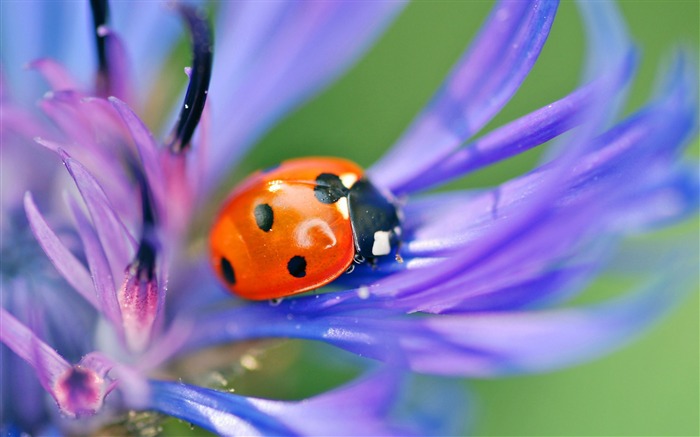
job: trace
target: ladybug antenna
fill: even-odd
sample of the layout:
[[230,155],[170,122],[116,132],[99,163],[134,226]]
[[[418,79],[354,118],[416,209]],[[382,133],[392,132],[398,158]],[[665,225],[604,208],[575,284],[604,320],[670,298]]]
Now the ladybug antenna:
[[189,74],[190,80],[178,121],[168,142],[171,152],[178,154],[188,150],[195,129],[200,121],[206,100],[212,71],[213,52],[211,30],[209,23],[197,9],[184,5],[177,5],[178,9],[186,23],[191,34],[193,57],[191,70]]
[[90,0],[91,7],[95,32],[95,39],[98,58],[98,69],[96,83],[97,90],[100,94],[107,95],[110,88],[110,83],[108,59],[105,39],[106,35],[104,28],[107,23],[109,15],[109,5],[107,0]]

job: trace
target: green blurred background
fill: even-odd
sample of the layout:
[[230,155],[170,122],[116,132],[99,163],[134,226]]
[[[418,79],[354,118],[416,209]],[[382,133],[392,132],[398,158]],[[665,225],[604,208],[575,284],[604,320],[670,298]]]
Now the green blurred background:
[[[696,292],[678,310],[634,344],[603,359],[551,374],[465,382],[465,388],[473,392],[479,402],[474,434],[485,435],[699,435],[699,304]],[[266,167],[288,157],[312,154],[345,156],[367,166],[377,159],[397,138],[432,95],[490,10],[491,1],[421,1],[411,3],[376,46],[336,84],[281,122],[259,144],[232,177],[231,183],[255,169]],[[697,52],[700,14],[697,1],[624,1],[620,5],[634,39],[643,51],[638,78],[633,87],[628,111],[641,105],[653,88],[654,77],[679,42]],[[260,368],[243,371],[235,381],[236,393],[248,394],[297,398],[322,391],[353,375],[353,367],[343,365],[352,358],[325,360],[327,350],[292,341],[277,343],[270,349],[259,348]],[[581,23],[574,2],[563,2],[541,59],[516,96],[487,130],[553,101],[573,90],[579,79],[584,47]],[[540,152],[534,151],[465,178],[451,187],[481,187],[498,183],[533,167]],[[697,248],[698,221],[683,225],[659,237],[683,235]],[[590,292],[600,298],[620,291],[619,282],[602,280]],[[690,154],[697,157],[697,143]]]

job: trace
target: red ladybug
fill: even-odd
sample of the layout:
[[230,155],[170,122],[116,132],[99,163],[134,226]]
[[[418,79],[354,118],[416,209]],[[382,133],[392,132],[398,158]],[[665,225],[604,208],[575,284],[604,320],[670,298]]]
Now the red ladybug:
[[285,161],[277,167],[251,175],[234,190],[217,218],[210,235],[211,261],[220,278],[232,292],[245,298],[259,300],[285,297],[318,288],[334,280],[348,269],[355,259],[372,261],[377,257],[390,254],[397,245],[401,230],[398,209],[390,195],[381,192],[365,178],[362,169],[354,163],[344,159],[315,157]]

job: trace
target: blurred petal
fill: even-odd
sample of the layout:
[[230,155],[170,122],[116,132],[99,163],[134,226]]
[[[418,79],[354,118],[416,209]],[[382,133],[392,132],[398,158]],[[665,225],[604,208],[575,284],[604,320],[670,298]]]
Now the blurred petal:
[[212,145],[206,175],[208,188],[214,187],[242,154],[267,128],[284,114],[325,86],[346,68],[365,50],[403,6],[401,1],[350,2],[336,1],[312,2],[271,2],[240,2],[224,3],[220,16],[222,20],[216,40],[214,70],[210,89],[213,119]]
[[628,53],[632,45],[627,27],[620,11],[615,2],[600,2],[578,1],[577,5],[583,17],[587,38],[585,71],[582,81],[587,82],[593,80],[608,69],[610,65],[614,65]]
[[[137,246],[136,240],[111,206],[109,199],[98,182],[82,164],[70,157],[67,153],[63,152],[61,157],[75,183],[78,188],[87,207],[102,245],[112,267],[113,271],[119,271],[124,268]],[[134,208],[138,209],[138,201],[134,200]]]
[[[457,433],[463,431],[467,414],[455,408],[460,406],[467,407],[462,389],[444,381],[433,380],[434,384],[423,384],[422,399],[411,405],[403,405],[400,397],[402,376],[398,373],[385,371],[359,380],[329,392],[302,401],[290,402],[241,397],[234,394],[172,382],[152,381],[151,408],[180,418],[214,432],[224,435],[420,435],[432,433]],[[391,419],[398,404],[402,406],[399,417]]]
[[23,70],[24,66],[38,58],[51,57],[67,67],[83,84],[90,83],[91,76],[96,67],[96,57],[94,53],[90,12],[88,2],[24,2],[2,1],[0,5],[0,12],[3,18],[0,35],[3,71],[15,96],[25,102],[35,101],[47,89],[38,77],[29,75]]
[[29,67],[37,70],[44,77],[51,87],[52,91],[69,90],[77,90],[81,89],[79,84],[65,68],[63,65],[52,59],[42,58],[29,63]]
[[50,228],[37,208],[30,193],[27,193],[24,200],[25,210],[33,233],[51,261],[56,268],[71,286],[84,298],[96,308],[99,308],[90,276],[86,268],[63,244],[55,233]]
[[36,138],[38,143],[59,154],[59,149],[65,150],[98,178],[101,185],[108,195],[112,204],[127,222],[132,218],[141,217],[137,208],[133,208],[133,182],[128,172],[124,170],[124,161],[130,164],[133,159],[128,131],[117,111],[104,99],[85,96],[81,93],[72,91],[49,92],[38,104],[42,109],[59,128],[65,136],[59,142],[44,138]]
[[481,129],[510,99],[527,75],[539,55],[548,35],[558,5],[556,1],[514,2],[503,1],[498,4],[467,53],[461,59],[431,101],[393,148],[369,170],[373,181],[395,192],[404,183],[419,173],[431,167],[439,160]]
[[106,49],[109,80],[108,95],[103,97],[115,96],[129,102],[133,101],[136,90],[132,88],[132,81],[130,75],[130,63],[124,45],[119,36],[114,33],[110,28],[103,26],[97,30],[104,36]]
[[29,329],[21,323],[3,308],[0,308],[0,340],[14,352],[34,368],[45,389],[53,396],[62,412],[70,417],[77,417],[94,414],[102,404],[106,395],[110,390],[105,377],[111,366],[111,361],[101,356],[88,354],[81,361],[78,365],[72,366],[66,361],[54,350],[40,339]]
[[0,314],[2,322],[0,325],[0,340],[16,354],[37,370],[40,370],[43,375],[42,383],[47,390],[50,390],[50,386],[54,384],[62,374],[70,369],[70,364],[64,359],[53,349],[42,341],[28,328],[3,308],[0,306]]
[[165,180],[159,158],[159,145],[155,140],[149,130],[127,104],[115,97],[110,97],[109,101],[117,111],[126,125],[136,146],[142,166],[150,188],[154,195],[157,208],[160,213],[164,213],[166,199],[165,198],[164,187]]
[[94,229],[80,208],[73,201],[70,204],[76,223],[76,229],[82,241],[85,254],[91,273],[101,313],[118,329],[122,329],[122,321],[121,314],[115,288],[113,275],[103,248]]
[[[462,147],[433,166],[427,171],[407,181],[396,190],[408,193],[419,190],[425,190],[442,183],[529,150],[555,138],[582,122],[580,113],[590,107],[595,83],[580,88],[566,97],[494,130],[481,138]],[[628,56],[629,61],[621,79],[621,87],[632,79],[635,65],[633,56]]]

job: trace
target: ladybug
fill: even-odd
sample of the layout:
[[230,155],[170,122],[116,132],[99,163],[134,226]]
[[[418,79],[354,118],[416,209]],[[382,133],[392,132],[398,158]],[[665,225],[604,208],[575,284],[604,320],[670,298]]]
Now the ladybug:
[[218,216],[210,234],[210,257],[214,270],[230,291],[244,298],[256,300],[282,298],[318,288],[334,280],[350,268],[354,262],[375,262],[377,257],[388,255],[397,247],[401,231],[398,206],[390,194],[381,192],[365,177],[362,169],[353,162],[337,158],[313,157],[285,161],[276,167],[255,173],[242,182],[231,194]]

